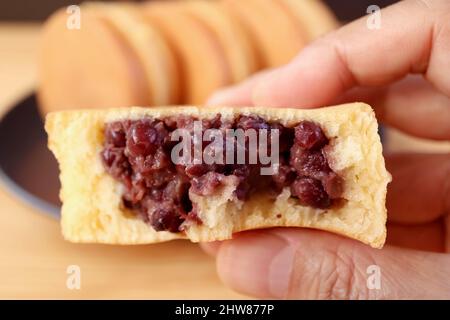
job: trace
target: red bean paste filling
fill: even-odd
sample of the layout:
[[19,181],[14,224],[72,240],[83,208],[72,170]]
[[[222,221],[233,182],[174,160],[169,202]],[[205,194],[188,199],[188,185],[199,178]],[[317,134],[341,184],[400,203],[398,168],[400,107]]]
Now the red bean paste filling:
[[[128,120],[109,123],[105,125],[105,140],[101,157],[107,172],[124,186],[123,206],[135,213],[157,231],[181,232],[183,222],[189,220],[201,224],[189,197],[189,192],[205,196],[213,194],[221,185],[225,177],[235,175],[237,183],[235,193],[237,199],[244,200],[256,192],[267,191],[276,197],[286,187],[290,188],[292,197],[297,198],[301,205],[322,209],[330,208],[341,200],[343,188],[343,180],[330,168],[324,149],[330,143],[320,126],[314,122],[304,121],[293,127],[288,128],[276,122],[268,122],[258,116],[241,116],[232,121],[223,121],[219,114],[212,119],[202,121],[202,129],[222,129],[224,138],[226,129],[256,129],[279,130],[279,157],[280,165],[277,175],[260,175],[261,164],[199,164],[175,165],[171,160],[171,150],[180,141],[170,141],[171,133],[178,128],[187,129],[193,135],[193,122],[198,119],[187,116],[168,117],[160,120],[149,118],[138,120]],[[204,149],[210,142],[203,142]]]

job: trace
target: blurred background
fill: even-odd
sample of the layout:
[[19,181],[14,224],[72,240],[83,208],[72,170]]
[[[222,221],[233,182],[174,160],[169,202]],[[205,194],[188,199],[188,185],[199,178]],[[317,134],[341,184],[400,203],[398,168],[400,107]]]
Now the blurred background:
[[[69,0],[42,0],[38,1],[28,0],[17,0],[15,1],[4,1],[0,2],[0,19],[12,21],[17,20],[28,20],[39,21],[44,19],[55,10],[63,6],[81,3],[83,1]],[[375,4],[381,7],[397,2],[399,0],[354,0],[350,1],[334,0],[325,0],[325,1],[338,17],[341,21],[348,21],[360,17],[365,14],[367,7]]]

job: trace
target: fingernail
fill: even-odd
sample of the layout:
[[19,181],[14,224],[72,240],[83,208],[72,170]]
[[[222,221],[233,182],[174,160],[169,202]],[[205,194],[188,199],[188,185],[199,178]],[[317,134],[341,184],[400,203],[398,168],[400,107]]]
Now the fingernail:
[[[256,84],[252,93],[252,100],[255,105],[265,106],[272,107],[279,107],[280,103],[278,100],[278,90],[277,85],[284,76],[284,66],[279,68],[275,69],[266,75],[265,79]],[[284,87],[283,90],[285,90],[292,85],[289,83],[284,83]]]
[[215,257],[217,254],[222,243],[223,242],[217,241],[213,241],[215,242],[201,243],[199,244],[202,249],[209,255],[213,257]]
[[207,101],[205,105],[208,106],[218,106],[226,104],[234,97],[234,87],[230,87],[228,88],[222,89],[215,92]]
[[252,100],[256,106],[269,106],[268,101],[267,93],[270,89],[267,80],[266,82],[262,82],[255,86],[255,88],[252,92]]
[[244,235],[223,244],[218,256],[218,271],[221,278],[226,284],[237,291],[253,296],[278,299],[285,298],[288,294],[295,253],[293,248],[284,240],[279,236],[266,232],[255,234]]

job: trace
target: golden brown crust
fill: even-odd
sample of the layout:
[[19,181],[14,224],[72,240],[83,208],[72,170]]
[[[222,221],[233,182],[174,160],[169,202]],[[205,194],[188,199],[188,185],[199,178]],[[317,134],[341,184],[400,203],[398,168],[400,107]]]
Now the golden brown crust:
[[240,19],[245,28],[250,34],[253,40],[253,43],[259,54],[263,68],[277,67],[289,62],[304,46],[307,41],[304,31],[300,26],[297,20],[276,0],[266,0],[262,1],[256,0],[224,0],[223,4]]
[[169,105],[178,98],[178,76],[175,63],[175,59],[165,40],[148,19],[144,19],[135,5],[129,4],[110,4],[95,2],[88,2],[83,5],[83,10],[87,10],[98,15],[104,19],[119,32],[126,43],[134,52],[145,75],[146,87],[149,97],[149,105]]
[[226,11],[221,2],[214,1],[194,0],[180,2],[184,11],[193,16],[210,28],[217,38],[225,52],[227,62],[228,62],[232,78],[232,82],[238,82],[246,78],[256,71],[256,63],[255,52],[251,46],[251,42],[235,17],[227,9]]
[[51,16],[44,26],[40,41],[38,97],[43,113],[59,110],[78,108],[125,106],[149,103],[145,78],[136,57],[117,32],[113,29],[100,17],[89,10],[83,11],[81,29],[68,29],[66,26],[68,15],[65,10],[59,10]]
[[204,103],[209,95],[215,90],[231,83],[231,74],[226,59],[224,50],[215,36],[206,26],[191,16],[181,10],[177,2],[150,2],[145,4],[142,8],[142,14],[150,20],[160,32],[162,32],[174,53],[176,57],[180,72],[181,80],[183,84],[181,102],[191,104],[200,104]]
[[316,39],[324,34],[337,28],[339,24],[332,12],[321,0],[279,0],[297,19],[301,24],[307,35],[309,41]]
[[[338,233],[361,241],[377,248],[383,247],[386,235],[386,210],[385,205],[386,187],[391,178],[385,168],[376,120],[370,107],[360,102],[334,107],[310,110],[279,108],[208,108],[186,107],[158,108],[135,108],[100,110],[71,111],[48,114],[46,121],[46,129],[49,135],[49,147],[54,153],[59,162],[61,171],[62,229],[66,239],[76,242],[98,242],[116,244],[150,243],[186,237],[195,242],[229,239],[233,233],[245,230],[281,226],[308,227]],[[103,129],[106,122],[127,119],[137,119],[147,116],[158,118],[167,116],[184,114],[204,118],[212,117],[220,112],[223,118],[230,119],[239,114],[257,114],[270,121],[278,121],[284,125],[293,125],[302,120],[311,120],[319,123],[329,137],[333,137],[330,166],[343,177],[345,184],[344,198],[348,201],[341,207],[324,211],[301,206],[294,198],[290,198],[289,190],[285,189],[274,202],[260,193],[243,203],[231,202],[233,187],[226,185],[210,198],[191,195],[191,199],[196,205],[203,225],[187,225],[186,235],[155,231],[141,220],[121,209],[121,186],[105,172],[99,156],[103,141]]]

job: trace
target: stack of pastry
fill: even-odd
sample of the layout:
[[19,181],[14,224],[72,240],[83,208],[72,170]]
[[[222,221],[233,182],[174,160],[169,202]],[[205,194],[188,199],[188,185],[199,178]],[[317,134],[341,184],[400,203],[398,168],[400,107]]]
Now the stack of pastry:
[[41,108],[44,113],[57,110],[95,107],[99,108],[140,105],[150,106],[159,105],[202,104],[214,90],[240,81],[261,69],[277,67],[288,62],[309,42],[334,28],[338,23],[327,7],[317,0],[180,0],[176,1],[151,1],[139,4],[121,3],[86,3],[81,6],[79,28],[68,28],[69,14],[64,8],[52,15],[46,23],[42,35],[39,62],[39,79],[38,96]]

